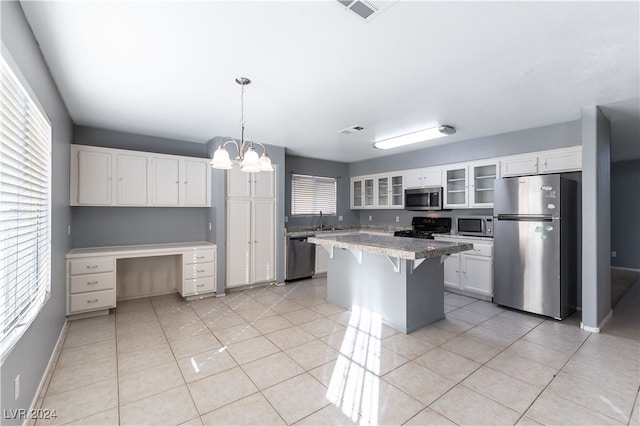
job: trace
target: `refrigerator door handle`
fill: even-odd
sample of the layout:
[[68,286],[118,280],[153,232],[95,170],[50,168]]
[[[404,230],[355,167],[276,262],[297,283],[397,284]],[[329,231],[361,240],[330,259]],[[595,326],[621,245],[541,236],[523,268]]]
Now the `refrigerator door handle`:
[[533,215],[511,214],[498,214],[497,220],[502,221],[508,221],[531,222],[552,222],[555,218],[551,215]]

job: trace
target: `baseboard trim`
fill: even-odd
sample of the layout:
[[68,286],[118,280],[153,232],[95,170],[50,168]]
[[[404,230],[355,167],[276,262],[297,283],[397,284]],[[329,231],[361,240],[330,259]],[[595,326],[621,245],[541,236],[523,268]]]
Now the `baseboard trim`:
[[640,273],[640,269],[635,268],[621,267],[612,266],[609,268],[619,270],[631,271]]
[[[38,408],[37,405],[43,391],[48,381],[50,374],[56,363],[62,348],[62,346],[68,330],[70,322],[66,317],[65,322],[61,330],[47,365],[31,404],[28,412],[32,412]],[[28,417],[23,423],[23,426],[27,425],[30,420]]]
[[603,328],[606,324],[611,318],[614,310],[610,310],[608,314],[606,316],[597,327],[586,326],[585,324],[581,322],[580,324],[580,328],[586,331],[594,333],[600,333]]

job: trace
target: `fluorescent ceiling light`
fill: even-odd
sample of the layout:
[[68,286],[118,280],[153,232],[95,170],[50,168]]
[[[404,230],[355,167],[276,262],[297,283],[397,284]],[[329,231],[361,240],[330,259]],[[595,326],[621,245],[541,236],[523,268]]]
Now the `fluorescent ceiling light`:
[[399,136],[375,142],[374,147],[378,149],[388,149],[411,144],[450,135],[456,133],[456,129],[454,127],[446,125],[439,126],[419,131]]

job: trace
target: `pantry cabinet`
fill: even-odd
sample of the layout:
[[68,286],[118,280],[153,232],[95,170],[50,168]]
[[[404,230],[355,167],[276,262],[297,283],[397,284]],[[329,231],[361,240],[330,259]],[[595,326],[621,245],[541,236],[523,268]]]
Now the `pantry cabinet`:
[[276,198],[275,187],[275,172],[246,173],[236,168],[227,171],[227,240],[226,287],[230,288],[264,282],[274,281],[276,277],[276,237],[275,230],[276,226],[275,213]]
[[70,206],[138,206],[151,207],[155,206],[172,207],[206,207],[211,205],[210,183],[211,171],[208,159],[178,156],[77,145],[71,145],[70,194]]

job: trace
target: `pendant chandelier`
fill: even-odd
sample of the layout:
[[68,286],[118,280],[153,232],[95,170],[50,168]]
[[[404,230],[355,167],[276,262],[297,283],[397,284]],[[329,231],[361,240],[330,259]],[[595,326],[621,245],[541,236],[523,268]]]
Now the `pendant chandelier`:
[[[224,137],[221,143],[215,151],[211,164],[213,168],[220,169],[231,169],[233,165],[225,145],[231,144],[235,145],[237,151],[236,162],[240,165],[243,172],[249,172],[272,171],[274,170],[269,157],[263,144],[244,139],[244,131],[245,127],[244,116],[244,87],[252,82],[248,78],[241,77],[234,79],[241,87],[241,138],[239,143],[234,139],[230,137]],[[253,144],[261,146],[263,151],[261,156],[259,156]]]

